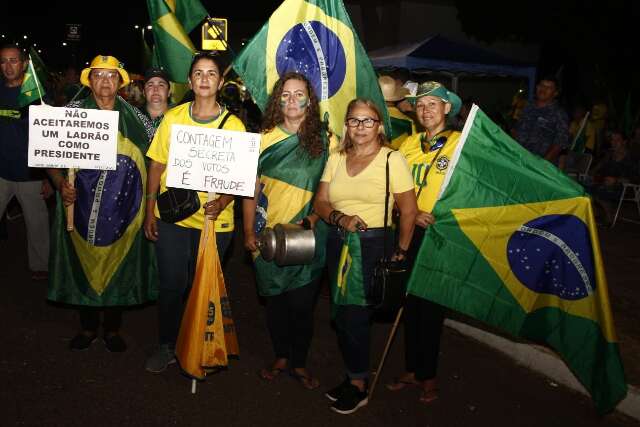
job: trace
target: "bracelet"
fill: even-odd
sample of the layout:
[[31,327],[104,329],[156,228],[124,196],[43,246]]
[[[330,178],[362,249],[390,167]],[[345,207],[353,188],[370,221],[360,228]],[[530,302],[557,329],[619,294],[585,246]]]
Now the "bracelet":
[[152,193],[150,194],[146,194],[146,198],[147,200],[152,199],[157,199],[157,193]]
[[394,254],[401,256],[406,256],[408,252],[407,250],[403,249],[399,246],[397,246],[394,252]]
[[344,215],[341,211],[337,210],[333,210],[329,215],[328,220],[329,224],[333,225],[337,225],[338,218],[341,216],[345,216]]
[[339,228],[343,228],[340,224],[340,220],[341,220],[347,215],[341,212],[340,211],[339,215],[336,220],[335,223]]

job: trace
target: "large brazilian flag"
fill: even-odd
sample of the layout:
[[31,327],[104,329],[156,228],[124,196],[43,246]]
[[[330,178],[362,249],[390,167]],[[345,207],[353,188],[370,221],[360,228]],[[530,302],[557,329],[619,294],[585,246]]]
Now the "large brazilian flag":
[[607,286],[590,198],[581,186],[564,175],[550,163],[528,152],[508,136],[475,105],[467,121],[434,210],[436,222],[426,233],[408,285],[408,293],[431,300],[529,340],[545,343],[557,351],[591,395],[600,414],[611,411],[626,394],[627,390],[610,308]]
[[259,107],[264,110],[270,93],[278,78],[287,72],[294,71],[302,73],[309,79],[320,102],[322,119],[327,119],[331,130],[338,135],[342,134],[347,104],[357,96],[372,99],[383,112],[386,128],[391,129],[385,108],[385,104],[371,63],[357,36],[341,0],[285,0],[260,30],[234,60],[233,67],[242,79]]
[[[52,231],[50,263],[50,275],[48,296],[50,300],[71,304],[94,306],[117,306],[138,304],[157,299],[157,265],[152,243],[145,238],[142,228],[145,213],[146,175],[145,156],[149,143],[149,138],[132,107],[121,99],[117,97],[115,107],[119,114],[116,170],[77,170],[75,183],[77,198],[74,207],[74,231],[66,232],[66,211],[59,196]],[[92,96],[80,102],[79,108],[97,108]]]

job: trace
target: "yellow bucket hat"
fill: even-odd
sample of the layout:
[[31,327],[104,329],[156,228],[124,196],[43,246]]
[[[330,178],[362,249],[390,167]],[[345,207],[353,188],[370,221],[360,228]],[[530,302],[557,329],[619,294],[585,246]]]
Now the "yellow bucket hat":
[[130,83],[130,79],[129,75],[122,65],[115,57],[111,56],[97,55],[92,61],[89,67],[82,70],[80,78],[80,82],[85,86],[89,86],[89,74],[92,69],[112,69],[117,70],[121,77],[121,83],[118,89],[125,87]]

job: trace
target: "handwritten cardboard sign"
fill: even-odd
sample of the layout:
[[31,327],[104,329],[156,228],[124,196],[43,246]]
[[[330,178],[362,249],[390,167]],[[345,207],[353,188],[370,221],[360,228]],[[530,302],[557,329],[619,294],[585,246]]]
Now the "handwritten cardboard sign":
[[55,107],[45,105],[29,106],[29,133],[28,166],[32,167],[116,170],[118,122],[119,115],[117,111]]
[[194,190],[253,197],[254,193],[260,143],[260,134],[194,126],[178,125],[172,125],[171,138],[167,171],[167,186]]

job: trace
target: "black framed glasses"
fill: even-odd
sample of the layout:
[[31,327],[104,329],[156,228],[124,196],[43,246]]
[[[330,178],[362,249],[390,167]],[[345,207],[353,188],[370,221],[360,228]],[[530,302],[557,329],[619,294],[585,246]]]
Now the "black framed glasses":
[[346,119],[346,123],[348,127],[355,128],[359,127],[361,123],[365,128],[373,128],[376,123],[380,122],[380,120],[378,120],[371,118],[360,119],[352,117]]

